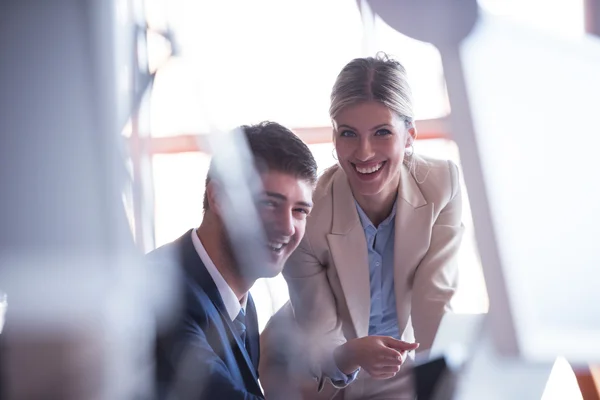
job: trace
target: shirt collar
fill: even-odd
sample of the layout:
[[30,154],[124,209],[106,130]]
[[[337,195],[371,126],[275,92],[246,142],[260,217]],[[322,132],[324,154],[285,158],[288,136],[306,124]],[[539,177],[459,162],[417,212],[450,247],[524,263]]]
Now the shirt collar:
[[[379,229],[375,227],[357,201],[355,200],[356,207],[358,212],[361,224],[363,227],[363,229],[371,228],[376,230]],[[395,200],[393,206],[392,211],[385,220],[380,223],[379,228],[383,227],[387,225],[392,222],[396,214],[397,200]]]
[[245,312],[247,301],[247,294],[240,304],[234,292],[222,276],[209,256],[197,234],[195,228],[191,233],[194,247],[197,253],[213,280],[222,299],[229,317],[233,321],[237,316],[242,308],[243,308]]

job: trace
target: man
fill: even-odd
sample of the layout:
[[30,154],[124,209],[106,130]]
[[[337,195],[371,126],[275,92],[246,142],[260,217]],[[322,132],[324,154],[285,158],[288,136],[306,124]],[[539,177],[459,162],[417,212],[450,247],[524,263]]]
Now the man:
[[306,219],[312,208],[312,191],[316,181],[317,165],[308,147],[289,130],[276,123],[264,122],[258,125],[241,127],[262,183],[262,190],[255,195],[253,204],[246,204],[247,208],[255,207],[265,234],[244,238],[244,246],[255,241],[255,248],[267,255],[261,265],[249,265],[232,242],[232,231],[227,229],[224,221],[233,213],[225,199],[223,180],[216,174],[212,163],[206,183],[203,221],[198,229],[188,231],[178,239],[150,253],[148,257],[155,266],[164,267],[178,260],[184,284],[183,314],[168,331],[158,336],[156,369],[159,397],[186,399],[264,399],[258,382],[259,336],[256,312],[249,290],[258,278],[277,276],[282,270],[285,262],[304,236]]

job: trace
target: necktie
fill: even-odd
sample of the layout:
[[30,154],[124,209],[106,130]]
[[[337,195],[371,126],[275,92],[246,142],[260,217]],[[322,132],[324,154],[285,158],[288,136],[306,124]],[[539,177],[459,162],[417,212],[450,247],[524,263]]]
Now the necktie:
[[233,321],[234,326],[241,339],[241,340],[245,347],[245,344],[246,335],[245,314],[244,309],[242,308],[237,316]]

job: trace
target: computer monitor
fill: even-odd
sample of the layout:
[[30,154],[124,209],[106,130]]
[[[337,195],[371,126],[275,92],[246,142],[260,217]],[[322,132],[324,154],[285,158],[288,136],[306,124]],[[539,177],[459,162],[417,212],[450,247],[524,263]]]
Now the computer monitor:
[[[600,242],[600,167],[597,162],[600,148],[600,130],[597,116],[600,109],[600,40],[591,36],[575,38],[559,37],[514,23],[504,18],[482,13],[477,27],[462,45],[461,54],[483,176],[485,180],[489,208],[520,353],[530,360],[552,360],[558,355],[583,362],[600,359]],[[471,155],[461,152],[463,158]]]

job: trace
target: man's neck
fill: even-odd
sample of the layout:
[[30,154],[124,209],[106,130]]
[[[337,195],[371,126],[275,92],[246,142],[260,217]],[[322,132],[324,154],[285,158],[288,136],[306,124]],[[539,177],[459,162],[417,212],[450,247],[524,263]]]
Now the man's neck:
[[196,232],[197,235],[211,260],[223,278],[235,294],[239,301],[242,302],[254,282],[250,282],[239,274],[232,256],[226,249],[222,241],[224,237],[222,230],[210,223],[203,222]]

